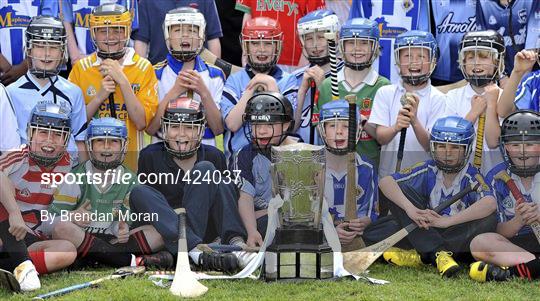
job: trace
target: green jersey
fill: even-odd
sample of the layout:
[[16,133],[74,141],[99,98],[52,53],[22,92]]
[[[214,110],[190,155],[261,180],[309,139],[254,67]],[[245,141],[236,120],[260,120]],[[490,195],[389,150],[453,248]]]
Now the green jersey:
[[[384,77],[379,75],[375,69],[371,68],[369,72],[361,85],[353,88],[348,85],[344,78],[345,67],[338,72],[338,84],[339,98],[344,99],[346,95],[354,94],[358,97],[356,103],[361,115],[368,119],[370,115],[373,104],[373,100],[378,89],[383,86],[390,84],[389,80]],[[366,156],[378,169],[380,153],[380,146],[375,139],[363,130],[360,134],[360,138],[356,148],[358,154]],[[314,109],[314,114],[318,115],[320,108],[326,103],[332,100],[331,85],[331,78],[326,78],[321,85],[319,92],[319,97],[318,102]]]
[[56,214],[60,220],[73,222],[75,218],[81,220],[82,215],[73,215],[69,216],[69,212],[77,209],[82,208],[88,211],[87,217],[90,221],[89,225],[85,227],[85,231],[90,233],[109,234],[115,234],[118,220],[123,220],[129,223],[129,205],[129,198],[130,192],[134,186],[138,184],[136,174],[131,171],[126,167],[122,165],[113,170],[109,170],[107,179],[104,173],[96,172],[91,162],[87,161],[78,165],[70,172],[71,175],[65,177],[66,181],[59,186],[54,193],[53,200],[49,208],[50,212]]

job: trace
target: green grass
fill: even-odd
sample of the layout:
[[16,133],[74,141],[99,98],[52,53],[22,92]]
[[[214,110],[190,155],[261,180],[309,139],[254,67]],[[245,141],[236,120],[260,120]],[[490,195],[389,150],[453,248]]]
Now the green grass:
[[[436,272],[435,268],[427,267],[422,269],[400,268],[376,263],[371,270],[370,277],[388,280],[391,284],[381,285],[372,285],[362,281],[343,280],[335,281],[310,281],[294,283],[267,283],[248,279],[231,281],[217,280],[202,281],[209,289],[208,293],[201,299],[212,300],[374,300],[533,300],[540,296],[540,282],[529,282],[517,280],[503,283],[477,283],[469,279],[465,270],[455,279],[442,279]],[[144,276],[140,278],[132,278],[103,282],[99,287],[82,290],[54,299],[55,300],[155,300],[178,300],[165,289],[157,287]],[[33,293],[12,295],[0,290],[0,300],[26,300],[38,294],[43,293],[106,276],[113,271],[104,269],[97,271],[64,272],[42,277],[42,290]]]

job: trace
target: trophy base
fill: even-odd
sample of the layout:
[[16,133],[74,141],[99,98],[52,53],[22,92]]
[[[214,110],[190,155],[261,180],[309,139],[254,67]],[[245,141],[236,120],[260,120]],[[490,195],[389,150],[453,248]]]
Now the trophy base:
[[329,279],[334,277],[333,252],[324,238],[324,233],[322,229],[317,229],[302,227],[297,227],[293,228],[277,228],[273,243],[266,250],[265,255],[264,274],[265,281],[315,279]]

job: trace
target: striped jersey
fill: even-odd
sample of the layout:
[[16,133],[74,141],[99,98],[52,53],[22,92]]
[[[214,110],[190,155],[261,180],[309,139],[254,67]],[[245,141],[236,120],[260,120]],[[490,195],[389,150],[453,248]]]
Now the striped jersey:
[[[115,226],[114,221],[118,221],[119,217],[118,212],[121,211],[125,214],[129,208],[129,196],[132,189],[137,183],[135,174],[127,168],[121,165],[109,173],[115,177],[109,179],[110,182],[105,185],[99,185],[96,180],[99,177],[94,177],[96,173],[91,161],[88,160],[74,168],[71,172],[76,178],[80,176],[82,184],[74,183],[62,183],[55,192],[53,197],[53,201],[49,208],[49,212],[56,213],[58,217],[63,210],[68,211],[72,211],[82,207],[92,213],[96,213],[103,218],[97,218],[91,221],[89,225],[85,227],[85,231],[91,233],[108,234],[112,234],[116,231],[111,228]],[[130,183],[124,183],[119,180],[126,174],[131,174]],[[99,178],[104,182],[105,178]]]
[[[0,170],[9,178],[15,189],[15,197],[17,204],[28,227],[35,231],[40,231],[42,226],[40,210],[47,210],[53,199],[54,188],[45,178],[51,178],[53,173],[64,174],[68,173],[71,168],[71,160],[69,154],[65,153],[58,163],[52,169],[48,170],[37,165],[37,163],[29,157],[29,147],[25,145],[20,150],[3,153],[0,159]],[[5,221],[8,217],[8,213],[4,207],[0,202],[0,221]]]
[[[523,185],[520,177],[510,172],[510,171],[506,162],[501,162],[488,172],[485,179],[488,184],[492,186],[497,203],[497,214],[499,223],[507,222],[514,218],[515,214],[516,201],[516,197],[512,195],[508,186],[499,176],[506,173],[514,182],[525,199],[525,202],[533,202],[532,197],[532,193],[534,190],[534,185],[538,182],[533,180],[530,190],[526,190]],[[533,231],[527,224],[518,231],[517,235],[527,234]],[[536,180],[540,176],[540,172],[535,175]]]
[[[128,48],[123,60],[123,71],[131,85],[132,90],[144,109],[145,113],[145,121],[148,126],[157,109],[158,100],[157,89],[158,83],[152,66],[148,60],[137,55],[132,48]],[[86,104],[90,103],[97,93],[101,88],[102,75],[99,70],[101,61],[94,52],[92,55],[78,61],[73,68],[69,76],[69,80],[77,85],[81,88]],[[126,122],[128,133],[128,152],[124,163],[132,170],[137,170],[137,161],[138,153],[144,146],[144,140],[143,131],[138,131],[134,123],[130,120],[126,106],[120,87],[117,86],[114,94],[114,102],[116,110],[117,118]],[[110,105],[107,98],[101,105],[96,113],[95,118],[110,117]]]
[[481,188],[480,192],[474,191],[470,192],[460,200],[443,210],[440,215],[452,216],[464,210],[482,198],[488,196],[494,196],[491,187],[487,185],[483,177],[478,170],[470,164],[467,165],[457,174],[451,187],[446,187],[443,183],[444,180],[442,171],[438,169],[434,160],[427,161],[418,163],[409,168],[402,169],[400,172],[391,174],[402,190],[405,189],[414,190],[420,196],[429,201],[429,208],[434,209],[442,203],[466,188],[466,187],[480,182]]
[[[377,219],[378,215],[378,180],[376,168],[364,158],[356,153],[356,189],[357,217],[362,217],[367,216],[373,221]],[[329,207],[329,211],[332,215],[334,221],[344,220],[345,216],[345,205],[347,181],[348,180],[347,169],[338,171],[331,168],[327,162],[326,169],[325,190],[324,195]],[[346,160],[346,156],[342,156],[343,160]]]
[[393,83],[397,83],[399,76],[395,63],[393,48],[393,44],[396,37],[401,33],[412,30],[417,30],[430,31],[430,21],[429,4],[428,0],[379,0],[375,1],[369,0],[352,0],[352,6],[350,12],[349,19],[354,18],[367,18],[376,21],[379,25],[379,29],[381,34],[380,41],[381,50],[380,57],[374,62],[374,66],[378,69],[379,74],[389,79]]

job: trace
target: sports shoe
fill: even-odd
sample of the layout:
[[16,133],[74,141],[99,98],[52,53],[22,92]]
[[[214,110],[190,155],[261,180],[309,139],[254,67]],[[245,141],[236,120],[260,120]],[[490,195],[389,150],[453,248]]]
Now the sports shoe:
[[474,280],[479,282],[494,281],[504,281],[508,280],[512,277],[507,267],[500,267],[496,265],[486,263],[482,261],[478,261],[471,264],[470,267],[469,276]]
[[383,253],[383,258],[389,263],[394,264],[398,266],[415,267],[419,267],[423,264],[421,260],[420,255],[414,249],[410,250],[406,250],[394,247],[392,247]]
[[20,285],[22,291],[26,292],[40,289],[41,287],[40,281],[35,267],[30,260],[26,260],[14,269],[14,275]]
[[457,263],[452,257],[452,252],[444,251],[440,251],[436,253],[436,263],[438,271],[441,276],[450,277],[451,277],[455,276],[460,269],[459,265]]
[[174,263],[174,259],[171,253],[167,251],[161,251],[156,253],[148,255],[144,255],[137,258],[137,266],[144,266],[148,268],[166,269],[172,269]]
[[228,274],[232,274],[236,273],[239,269],[239,262],[237,256],[231,253],[215,253],[217,252],[209,253],[203,252],[199,257],[198,267],[202,270],[207,271],[216,271],[223,272]]

